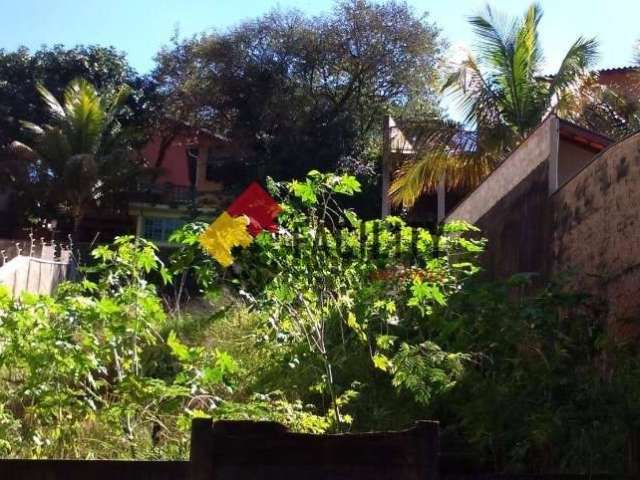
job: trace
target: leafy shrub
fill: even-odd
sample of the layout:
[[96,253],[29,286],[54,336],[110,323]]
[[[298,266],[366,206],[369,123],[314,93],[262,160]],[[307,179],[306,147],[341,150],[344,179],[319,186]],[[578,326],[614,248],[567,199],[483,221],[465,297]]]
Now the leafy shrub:
[[[465,238],[463,234],[472,227],[461,224],[448,225],[440,237],[426,230],[409,228],[400,218],[390,217],[382,221],[363,222],[352,211],[341,208],[338,198],[359,192],[359,184],[355,178],[311,171],[305,180],[271,185],[272,192],[279,197],[284,212],[279,216],[280,231],[277,235],[261,234],[249,249],[240,253],[233,274],[226,272],[226,279],[249,301],[261,322],[264,337],[269,346],[265,371],[256,384],[258,389],[295,391],[298,400],[315,404],[332,422],[332,429],[339,431],[354,427],[349,409],[356,409],[364,390],[371,397],[378,394],[370,388],[377,382],[381,386],[373,390],[404,390],[415,400],[427,404],[431,396],[454,385],[462,370],[463,354],[443,352],[431,341],[428,318],[435,312],[446,308],[448,297],[460,289],[463,282],[477,271],[472,261],[482,249],[482,242]],[[291,384],[281,381],[283,368]]]
[[593,299],[580,294],[565,292],[560,285],[553,283],[529,296],[520,293],[530,283],[527,276],[517,275],[505,282],[476,282],[468,285],[451,299],[449,312],[434,325],[439,333],[435,340],[444,348],[465,351],[471,360],[455,388],[439,399],[431,410],[454,430],[463,435],[491,470],[591,473],[622,473],[626,436],[637,426],[640,403],[639,364],[635,347],[607,331],[603,307]]
[[17,299],[11,299],[6,291],[0,289],[0,405],[0,447],[2,454],[15,456],[76,458],[97,457],[179,458],[187,456],[190,420],[193,416],[234,414],[239,417],[245,408],[249,415],[290,420],[291,425],[319,431],[323,422],[296,404],[289,405],[284,399],[265,397],[245,405],[225,401],[232,393],[242,368],[226,351],[185,345],[175,332],[166,330],[169,321],[151,278],[169,279],[169,274],[157,255],[157,249],[152,243],[131,237],[120,237],[110,246],[102,246],[93,251],[94,265],[86,272],[93,280],[62,284],[54,296],[25,294]]

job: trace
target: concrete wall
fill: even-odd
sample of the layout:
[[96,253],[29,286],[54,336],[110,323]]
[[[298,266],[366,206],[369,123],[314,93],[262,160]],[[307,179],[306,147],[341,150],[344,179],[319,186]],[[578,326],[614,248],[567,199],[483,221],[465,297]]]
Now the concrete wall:
[[[492,278],[505,278],[517,272],[538,272],[542,282],[552,276],[563,279],[567,287],[602,298],[610,322],[627,333],[640,333],[640,325],[632,325],[627,321],[640,316],[640,184],[640,132],[612,146],[596,155],[587,148],[580,148],[568,141],[559,141],[562,125],[552,117],[546,121],[465,200],[445,220],[459,219],[478,225],[489,244],[482,261]],[[558,149],[554,155],[554,142]]]
[[479,220],[489,214],[494,207],[507,195],[524,181],[539,167],[546,162],[554,162],[557,151],[558,120],[555,116],[551,116],[540,125],[514,152],[493,171],[489,177],[472,192],[446,217],[445,221],[462,220],[472,224],[478,224]]
[[568,282],[579,288],[600,296],[607,301],[610,319],[625,320],[637,316],[640,311],[640,230],[640,134],[636,134],[614,145],[597,156],[594,161],[567,183],[551,197],[553,212],[553,231],[552,242],[553,274],[571,273]]
[[480,228],[483,236],[489,240],[488,247],[481,260],[490,278],[506,278],[518,272],[537,272],[545,274],[549,271],[549,251],[551,218],[549,203],[550,173],[553,172],[554,183],[557,162],[558,128],[558,119],[552,115],[544,122],[475,190],[448,215],[445,221],[462,220],[473,224]]
[[566,140],[560,139],[559,145],[558,162],[558,185],[561,187],[591,162],[596,154],[592,151],[584,148]]
[[488,248],[483,255],[482,263],[491,278],[507,278],[515,273],[528,272],[541,274],[540,281],[549,272],[550,244],[551,234],[550,230],[552,217],[548,192],[548,162],[542,162],[526,177],[500,199],[481,217],[474,223],[482,230],[482,236],[489,240]]
[[[447,217],[447,221],[456,219],[463,220],[478,226],[489,243],[481,261],[491,278],[505,278],[520,272],[534,272],[540,274],[539,281],[543,282],[553,273],[559,273],[557,262],[565,258],[565,264],[590,273],[600,271],[602,267],[593,261],[605,258],[599,243],[590,241],[593,232],[580,232],[570,245],[561,248],[559,252],[553,251],[553,239],[561,232],[567,231],[567,224],[581,220],[590,205],[592,195],[585,196],[582,188],[582,196],[569,194],[580,182],[577,178],[586,178],[590,175],[599,178],[602,160],[594,161],[596,155],[590,148],[581,146],[561,137],[566,128],[574,128],[552,116],[544,122],[473,192]],[[593,228],[606,229],[601,218],[593,218]],[[608,241],[618,234],[602,234]],[[588,255],[588,259],[579,258],[580,251]],[[604,155],[608,158],[616,149],[611,149]]]

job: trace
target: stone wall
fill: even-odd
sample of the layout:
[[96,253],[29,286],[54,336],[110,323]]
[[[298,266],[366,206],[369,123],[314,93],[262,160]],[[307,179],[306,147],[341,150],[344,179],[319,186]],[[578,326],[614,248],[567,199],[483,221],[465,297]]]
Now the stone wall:
[[640,311],[640,217],[640,132],[612,146],[600,154],[584,169],[551,196],[553,215],[552,258],[552,273],[557,274],[568,274],[567,281],[575,286],[606,299],[610,319],[621,321],[635,317]]

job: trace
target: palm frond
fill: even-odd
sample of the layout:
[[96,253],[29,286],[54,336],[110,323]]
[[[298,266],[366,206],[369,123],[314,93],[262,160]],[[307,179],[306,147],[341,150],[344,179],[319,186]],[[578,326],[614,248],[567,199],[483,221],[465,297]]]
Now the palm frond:
[[123,85],[115,91],[114,94],[106,98],[107,103],[104,107],[106,114],[105,124],[111,125],[117,117],[123,110],[126,104],[133,91],[132,88],[127,85]]
[[551,82],[540,77],[543,57],[538,30],[543,13],[539,3],[533,3],[521,18],[509,20],[497,14],[488,6],[484,12],[468,19],[478,39],[476,59],[470,55],[446,80],[442,89],[458,96],[458,103],[465,115],[464,126],[474,129],[475,137],[473,148],[465,147],[461,141],[462,126],[441,125],[428,129],[425,140],[411,157],[400,166],[390,189],[392,203],[410,206],[422,193],[434,191],[444,175],[448,188],[470,188],[476,185],[537,126],[549,109],[553,97],[559,107],[569,109],[577,100],[569,87],[586,87],[587,83],[581,83],[581,75],[592,65],[597,53],[597,45],[594,40],[578,39],[567,54],[556,76]]
[[105,124],[106,114],[101,98],[96,89],[84,80],[78,79],[71,82],[64,91],[64,107],[67,119],[65,127],[69,140],[75,152],[90,153],[96,153],[98,148]]
[[501,115],[500,106],[502,99],[499,91],[496,91],[484,77],[478,64],[473,57],[469,56],[460,65],[458,69],[449,76],[443,87],[443,91],[447,91],[451,94],[458,97],[456,102],[465,115],[464,123],[472,125],[485,125],[499,123]]
[[13,157],[21,159],[30,161],[34,161],[38,159],[38,153],[33,149],[27,145],[21,142],[17,141],[12,141],[8,146],[8,151]]
[[594,39],[586,39],[579,37],[570,48],[565,56],[548,89],[548,102],[551,103],[554,97],[559,97],[565,91],[573,86],[577,80],[589,74],[589,70],[593,67],[598,57],[598,42]]
[[485,65],[489,69],[493,71],[504,71],[510,68],[509,59],[516,34],[517,26],[514,20],[510,22],[503,18],[495,14],[491,7],[487,6],[484,13],[469,17],[468,21],[472,25],[474,33],[478,38],[477,50],[480,54],[480,59]]
[[64,109],[52,93],[41,83],[36,83],[36,89],[40,96],[45,103],[50,114],[54,119],[64,119],[65,113]]
[[37,136],[44,134],[44,129],[40,126],[34,123],[26,121],[20,121],[20,125],[26,130]]
[[65,132],[61,129],[56,127],[46,126],[45,133],[36,139],[34,146],[41,158],[45,160],[50,168],[57,173],[61,172],[64,168],[64,166],[68,159],[73,153],[73,149]]
[[488,173],[486,168],[479,159],[475,135],[466,131],[458,124],[454,122],[432,122],[422,128],[420,134],[413,139],[413,145],[415,153],[405,160],[395,173],[395,177],[391,185],[389,193],[393,204],[407,207],[413,205],[422,194],[433,192],[444,175],[447,179],[447,186],[451,188],[466,187],[474,185]]
[[515,128],[522,135],[540,121],[543,98],[543,90],[536,78],[539,72],[542,56],[538,35],[538,26],[542,16],[542,10],[539,5],[534,3],[528,9],[517,29],[510,59],[511,69],[503,74],[507,101],[510,108],[506,109],[510,121]]

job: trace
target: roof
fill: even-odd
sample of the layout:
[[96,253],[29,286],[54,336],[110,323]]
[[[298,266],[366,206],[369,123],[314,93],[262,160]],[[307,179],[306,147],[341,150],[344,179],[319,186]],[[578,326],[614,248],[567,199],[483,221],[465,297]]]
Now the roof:
[[597,132],[585,128],[571,122],[558,117],[559,123],[559,129],[560,137],[563,139],[579,145],[595,153],[599,152],[614,142],[613,140]]
[[601,74],[616,73],[625,73],[636,72],[640,71],[640,67],[632,66],[623,66],[621,67],[616,67],[597,70],[597,73]]
[[[640,73],[640,67],[632,66],[624,66],[620,67],[614,67],[594,70],[590,73],[601,75],[617,74],[634,73]],[[555,74],[547,74],[536,77],[541,80],[550,81],[554,78]]]

